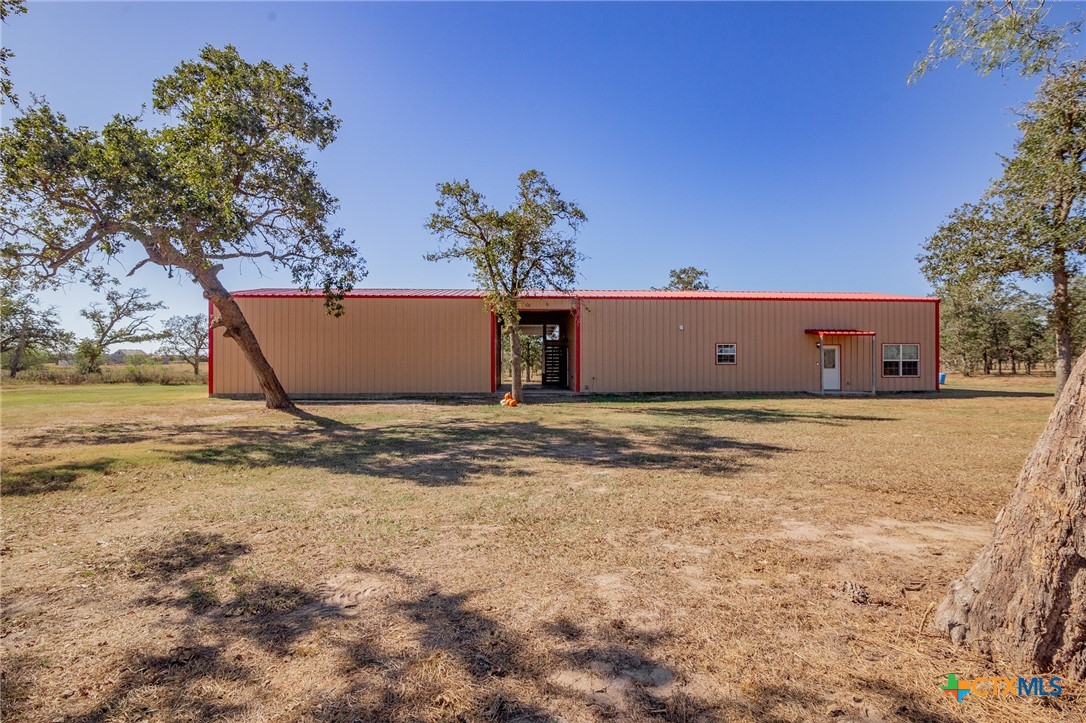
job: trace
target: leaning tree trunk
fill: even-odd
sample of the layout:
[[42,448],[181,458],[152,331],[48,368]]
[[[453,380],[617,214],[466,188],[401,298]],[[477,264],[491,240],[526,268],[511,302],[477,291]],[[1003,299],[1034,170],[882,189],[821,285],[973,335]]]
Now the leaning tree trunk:
[[512,375],[511,392],[513,397],[518,403],[523,402],[522,355],[522,349],[521,340],[518,327],[515,325],[510,325],[511,364],[512,370]]
[[1074,680],[1086,680],[1086,353],[1076,364],[1038,442],[1023,467],[1011,500],[998,515],[993,537],[964,578],[952,584],[935,617],[935,626],[957,642],[974,642],[1011,661],[1044,672],[1057,671]]
[[220,325],[225,327],[224,337],[233,339],[239,346],[254,371],[263,394],[268,408],[294,412],[296,408],[278,379],[274,370],[264,355],[256,338],[242,311],[234,299],[218,279],[213,269],[208,269],[197,275],[197,280],[205,290],[205,295],[214,305],[220,316]]

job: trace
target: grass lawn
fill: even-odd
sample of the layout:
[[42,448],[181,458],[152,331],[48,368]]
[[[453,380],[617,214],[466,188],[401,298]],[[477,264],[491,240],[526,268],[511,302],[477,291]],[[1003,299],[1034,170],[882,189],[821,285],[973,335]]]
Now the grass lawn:
[[[946,675],[1026,674],[947,643],[923,625],[949,582],[964,573],[982,544],[1052,406],[1051,378],[953,380],[943,394],[840,399],[807,397],[604,399],[519,406],[464,403],[307,404],[304,419],[263,410],[259,403],[207,399],[200,387],[143,386],[15,387],[0,391],[3,419],[3,712],[5,720],[542,720],[1081,720],[1085,700],[1073,686],[1058,700],[968,698],[960,704],[938,691]],[[858,605],[842,587],[847,581],[866,588],[870,600]]]

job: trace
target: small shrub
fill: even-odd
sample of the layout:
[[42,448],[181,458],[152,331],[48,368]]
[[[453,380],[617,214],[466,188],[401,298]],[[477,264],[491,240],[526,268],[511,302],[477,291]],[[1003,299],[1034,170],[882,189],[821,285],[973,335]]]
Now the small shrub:
[[132,382],[138,384],[144,384],[152,380],[156,373],[152,369],[153,362],[150,357],[142,356],[128,356],[127,361],[125,375],[125,381]]
[[102,359],[104,352],[104,348],[94,340],[90,339],[82,339],[76,347],[74,358],[77,371],[81,374],[89,374],[100,373],[102,368]]
[[56,384],[71,383],[67,378],[74,375],[69,372],[65,372],[55,367],[42,366],[40,367],[27,370],[21,373],[21,378],[26,381],[45,384]]

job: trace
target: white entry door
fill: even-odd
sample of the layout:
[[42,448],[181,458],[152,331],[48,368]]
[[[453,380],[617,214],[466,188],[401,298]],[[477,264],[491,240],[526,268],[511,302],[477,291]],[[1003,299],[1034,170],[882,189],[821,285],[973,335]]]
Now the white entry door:
[[840,345],[823,345],[822,350],[822,388],[827,391],[839,391],[841,387],[840,352]]

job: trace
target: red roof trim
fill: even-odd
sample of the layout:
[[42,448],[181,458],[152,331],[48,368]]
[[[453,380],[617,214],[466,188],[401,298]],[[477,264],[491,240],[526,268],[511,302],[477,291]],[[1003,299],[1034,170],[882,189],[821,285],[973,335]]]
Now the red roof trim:
[[[834,301],[928,302],[936,304],[937,298],[855,292],[753,292],[606,290],[578,290],[568,294],[556,291],[535,290],[524,293],[524,299],[553,299],[700,300]],[[347,298],[401,298],[420,299],[443,298],[466,298],[481,299],[484,295],[477,290],[463,289],[356,289],[345,293]],[[241,298],[297,298],[320,297],[324,293],[318,290],[307,292],[290,288],[265,288],[232,292],[233,296]]]
[[804,334],[820,336],[875,336],[877,332],[871,331],[837,329],[819,330],[821,329],[806,329]]

